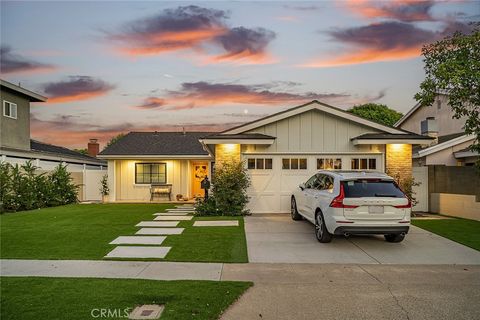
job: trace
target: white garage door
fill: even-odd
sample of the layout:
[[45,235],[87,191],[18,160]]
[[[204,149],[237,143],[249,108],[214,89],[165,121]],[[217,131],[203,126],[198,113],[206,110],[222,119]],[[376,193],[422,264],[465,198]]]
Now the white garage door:
[[252,184],[248,191],[250,197],[249,208],[252,213],[285,213],[290,211],[290,198],[294,189],[301,183],[305,181],[320,169],[365,170],[371,170],[384,171],[383,155],[378,153],[372,154],[360,154],[322,155],[302,154],[288,155],[254,154],[245,154],[242,156],[246,163],[251,179]]

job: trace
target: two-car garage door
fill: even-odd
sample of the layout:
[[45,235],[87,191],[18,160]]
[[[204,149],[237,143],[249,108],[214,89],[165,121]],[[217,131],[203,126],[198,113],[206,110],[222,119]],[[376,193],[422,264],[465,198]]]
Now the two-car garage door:
[[250,197],[249,208],[252,213],[280,213],[289,212],[290,208],[290,198],[294,190],[300,183],[304,182],[316,172],[321,169],[364,170],[369,170],[384,171],[384,159],[382,153],[372,153],[370,154],[288,154],[277,155],[267,154],[244,154],[243,157],[246,163],[251,179],[252,184],[248,192]]

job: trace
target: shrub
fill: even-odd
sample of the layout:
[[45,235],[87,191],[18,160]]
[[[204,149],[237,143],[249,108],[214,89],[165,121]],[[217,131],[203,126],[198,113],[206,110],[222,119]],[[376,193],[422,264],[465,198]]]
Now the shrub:
[[196,215],[203,216],[213,216],[222,215],[220,214],[222,213],[217,211],[216,204],[214,196],[209,196],[209,197],[205,202],[203,198],[198,198],[196,199],[195,208]]
[[250,179],[243,162],[232,161],[227,163],[217,164],[215,168],[215,174],[212,183],[212,190],[213,196],[205,203],[199,206],[198,212],[203,212],[203,214],[214,215],[244,215],[250,213],[246,208],[248,201],[247,189],[250,185]]
[[108,177],[108,176],[106,173],[102,178],[100,183],[101,183],[100,191],[102,196],[106,196],[109,195]]
[[70,173],[66,170],[66,166],[59,164],[51,174],[43,173],[38,173],[39,168],[34,165],[32,161],[28,161],[23,165],[12,165],[4,162],[0,163],[0,212],[10,211],[29,210],[45,207],[73,203],[77,201],[78,186],[73,183]]
[[396,174],[392,175],[387,172],[387,174],[391,175],[400,188],[405,194],[411,202],[412,207],[419,203],[415,196],[415,192],[413,191],[413,187],[418,186],[422,183],[415,181],[416,180],[412,177],[407,177],[402,179],[399,174]]

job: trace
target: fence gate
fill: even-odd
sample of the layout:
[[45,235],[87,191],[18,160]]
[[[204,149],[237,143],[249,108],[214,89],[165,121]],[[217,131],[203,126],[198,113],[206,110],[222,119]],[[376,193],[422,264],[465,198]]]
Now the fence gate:
[[105,170],[85,170],[83,174],[83,186],[84,184],[83,193],[84,194],[83,201],[99,201],[103,199],[100,192],[101,184],[101,178],[108,172]]
[[421,185],[413,187],[414,196],[418,202],[412,209],[412,211],[419,212],[429,212],[428,185],[428,166],[423,166],[421,167],[413,167],[412,170],[413,177],[417,183]]

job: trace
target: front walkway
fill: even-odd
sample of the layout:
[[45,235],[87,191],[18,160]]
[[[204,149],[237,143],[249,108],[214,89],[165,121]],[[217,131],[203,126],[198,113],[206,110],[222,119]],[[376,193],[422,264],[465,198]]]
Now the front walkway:
[[480,252],[412,225],[404,241],[400,243],[387,243],[382,236],[352,236],[348,238],[341,236],[336,236],[331,243],[323,244],[318,242],[315,238],[313,225],[305,220],[299,221],[293,221],[288,214],[254,215],[244,219],[249,261],[259,263],[330,263],[355,264],[480,264]]

